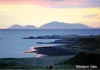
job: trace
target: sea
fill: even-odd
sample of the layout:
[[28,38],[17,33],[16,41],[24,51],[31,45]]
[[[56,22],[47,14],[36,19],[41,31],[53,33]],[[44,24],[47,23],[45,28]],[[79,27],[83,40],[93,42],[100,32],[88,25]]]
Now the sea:
[[30,47],[43,46],[57,45],[59,44],[37,44],[37,42],[51,42],[55,40],[56,39],[23,39],[21,38],[32,36],[38,36],[53,35],[81,35],[85,36],[90,35],[100,35],[100,29],[0,29],[0,39],[1,37],[0,42],[0,58],[20,58],[31,57],[35,57],[35,55],[33,54],[23,54],[22,52],[26,51],[30,49]]

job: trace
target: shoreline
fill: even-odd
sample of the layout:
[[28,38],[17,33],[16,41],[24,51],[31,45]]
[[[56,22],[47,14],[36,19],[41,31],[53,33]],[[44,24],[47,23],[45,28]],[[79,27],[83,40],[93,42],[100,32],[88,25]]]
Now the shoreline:
[[41,46],[39,47],[32,47],[27,51],[23,52],[26,53],[31,53],[36,54],[37,57],[46,56],[63,56],[76,55],[78,54],[78,51],[73,48],[69,47],[71,48],[66,48],[59,46],[43,46],[45,47]]

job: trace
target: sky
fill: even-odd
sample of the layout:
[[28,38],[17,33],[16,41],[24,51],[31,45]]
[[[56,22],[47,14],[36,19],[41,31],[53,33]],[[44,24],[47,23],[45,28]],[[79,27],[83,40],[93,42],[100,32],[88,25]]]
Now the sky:
[[0,29],[3,29],[15,24],[24,25],[22,26],[29,25],[33,25],[37,27],[39,27],[49,22],[57,21],[59,22],[72,23],[76,24],[77,23],[81,23],[88,26],[92,27],[97,28],[99,27],[100,29],[100,0],[0,0]]

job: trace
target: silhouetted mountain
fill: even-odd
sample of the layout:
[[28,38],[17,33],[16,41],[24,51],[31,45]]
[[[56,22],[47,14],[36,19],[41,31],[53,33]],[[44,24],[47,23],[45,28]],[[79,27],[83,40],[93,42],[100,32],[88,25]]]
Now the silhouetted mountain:
[[31,25],[22,26],[20,25],[14,24],[16,25],[13,25],[7,28],[8,29],[36,29],[36,27]]
[[70,23],[58,22],[54,21],[56,22],[52,22],[42,25],[41,27],[37,28],[36,27],[32,25],[28,25],[24,26],[18,25],[16,24],[9,27],[6,29],[88,29],[93,28],[88,26],[87,26],[83,24],[77,23],[74,24]]
[[78,23],[74,24],[68,23],[58,22],[54,21],[56,22],[51,22],[43,25],[43,26],[40,27],[40,29],[90,29],[91,27]]
[[30,29],[36,29],[36,27],[32,25],[26,25],[25,28]]

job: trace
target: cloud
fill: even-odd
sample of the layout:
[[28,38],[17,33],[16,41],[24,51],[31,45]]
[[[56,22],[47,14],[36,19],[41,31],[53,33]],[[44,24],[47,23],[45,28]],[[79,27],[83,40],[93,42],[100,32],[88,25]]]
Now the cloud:
[[89,8],[93,7],[91,8],[96,7],[100,7],[100,0],[0,0],[0,3],[3,4],[10,4],[8,3],[13,4],[21,4],[19,3],[23,4],[21,3],[28,4],[33,4],[42,6],[47,7],[52,7],[56,8],[54,7],[61,8]]
[[100,0],[86,0],[84,4],[83,3],[83,7],[100,7]]
[[46,0],[49,1],[53,1],[56,2],[54,1],[58,2],[64,1],[66,0]]
[[57,7],[60,8],[58,7],[63,8],[99,8],[100,6],[100,0],[64,0],[59,3],[58,2],[54,5],[51,7],[55,6],[53,7]]
[[91,14],[84,16],[84,18],[90,18],[99,17],[99,14]]

